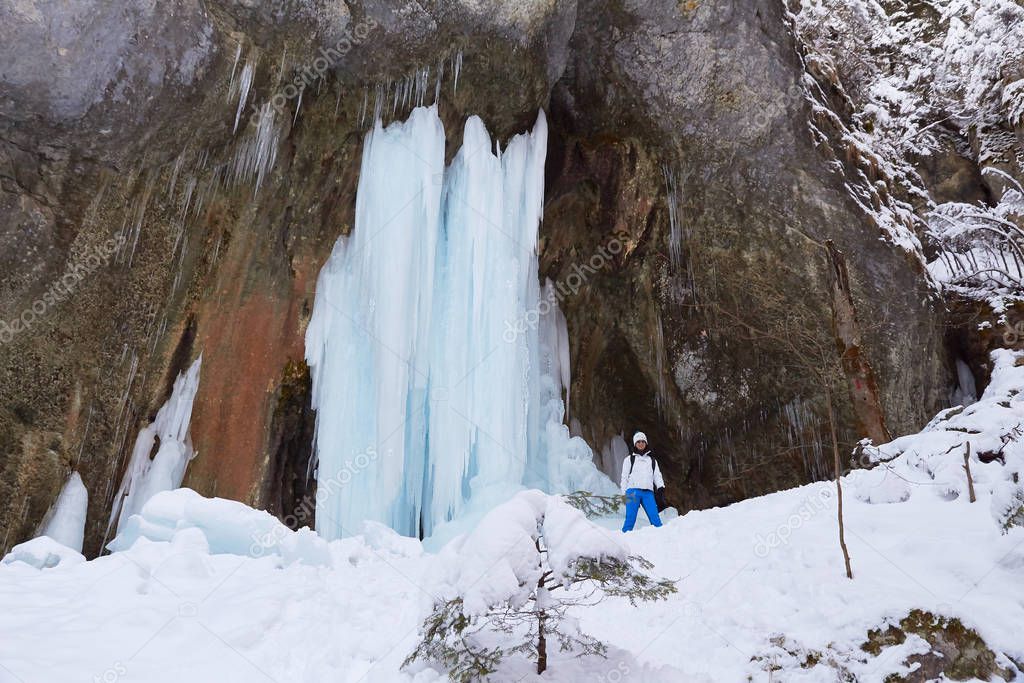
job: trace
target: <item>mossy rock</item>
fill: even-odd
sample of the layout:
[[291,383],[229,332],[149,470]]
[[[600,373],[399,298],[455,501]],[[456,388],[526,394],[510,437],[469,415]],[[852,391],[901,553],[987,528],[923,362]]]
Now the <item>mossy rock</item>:
[[878,656],[884,648],[902,644],[906,639],[906,633],[893,625],[889,625],[886,629],[873,629],[868,632],[868,640],[860,646],[862,650],[874,656]]
[[884,648],[902,644],[910,633],[926,640],[932,650],[928,653],[912,655],[903,663],[908,666],[919,665],[913,672],[903,677],[891,675],[885,681],[924,682],[942,676],[950,680],[992,680],[994,676],[1007,681],[1015,680],[1013,670],[1000,668],[996,663],[996,654],[973,629],[967,627],[957,618],[951,619],[921,610],[915,609],[900,621],[898,626],[890,624],[883,628],[873,629],[868,632],[867,639],[861,646],[862,650],[877,657]]

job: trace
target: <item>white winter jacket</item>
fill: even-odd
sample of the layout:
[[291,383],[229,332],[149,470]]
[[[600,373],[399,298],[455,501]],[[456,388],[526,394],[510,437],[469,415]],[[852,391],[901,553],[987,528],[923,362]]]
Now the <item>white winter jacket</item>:
[[[655,460],[652,471],[652,458],[649,450],[642,454],[633,454],[626,456],[623,462],[621,478],[621,489],[624,495],[629,488],[652,490],[665,486],[659,466]],[[635,461],[631,473],[630,468],[630,460],[633,456]]]

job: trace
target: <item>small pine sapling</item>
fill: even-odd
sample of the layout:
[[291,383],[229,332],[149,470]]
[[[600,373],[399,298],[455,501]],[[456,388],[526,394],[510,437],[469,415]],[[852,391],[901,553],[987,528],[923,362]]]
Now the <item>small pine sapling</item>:
[[585,517],[592,518],[606,516],[618,513],[626,501],[626,497],[622,495],[602,495],[580,490],[563,496],[567,503],[584,513]]
[[[535,662],[537,674],[547,670],[550,644],[579,656],[606,656],[605,644],[578,629],[576,622],[568,613],[571,609],[593,607],[609,596],[626,598],[632,604],[663,599],[676,592],[675,581],[655,578],[647,573],[654,566],[643,558],[627,555],[613,535],[592,523],[560,497],[549,497],[531,490],[510,503],[530,502],[535,515],[533,529],[519,528],[531,539],[514,538],[509,552],[498,554],[499,570],[474,578],[461,572],[454,589],[445,599],[436,601],[433,610],[423,623],[421,640],[402,666],[407,666],[418,660],[439,665],[458,683],[481,680],[494,673],[505,656],[523,655]],[[482,523],[458,550],[462,554],[486,538],[502,535],[491,527],[505,515],[513,520],[504,526],[515,526],[521,505],[507,513],[502,510],[508,503],[495,509]],[[507,577],[514,573],[517,586],[506,592],[479,589],[490,574]],[[471,598],[476,607],[466,607]],[[474,592],[476,599],[467,597]]]

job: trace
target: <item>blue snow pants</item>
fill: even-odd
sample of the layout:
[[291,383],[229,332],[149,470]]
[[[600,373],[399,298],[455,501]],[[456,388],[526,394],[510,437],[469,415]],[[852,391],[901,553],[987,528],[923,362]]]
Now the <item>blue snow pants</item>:
[[627,532],[634,528],[639,508],[642,505],[647,516],[653,527],[662,527],[654,492],[650,490],[631,488],[626,491],[626,515],[622,531]]

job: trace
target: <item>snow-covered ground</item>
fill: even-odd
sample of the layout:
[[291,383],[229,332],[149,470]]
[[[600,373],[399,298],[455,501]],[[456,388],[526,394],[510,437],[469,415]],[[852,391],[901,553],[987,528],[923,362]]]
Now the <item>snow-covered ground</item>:
[[[666,601],[633,605],[614,597],[578,613],[582,630],[608,643],[607,658],[578,658],[554,651],[544,681],[882,681],[889,673],[906,674],[905,658],[929,649],[918,635],[873,655],[861,649],[869,630],[901,620],[914,608],[961,620],[997,652],[996,666],[1015,672],[1011,659],[1024,663],[1024,528],[1012,516],[1024,501],[1021,476],[1024,465],[1024,355],[999,350],[993,381],[977,404],[942,412],[920,433],[864,450],[864,457],[883,463],[844,477],[845,528],[855,579],[846,579],[837,539],[834,484],[818,483],[668,520],[665,526],[620,534],[616,519],[602,519],[594,529],[630,553],[650,559],[655,574],[678,580],[678,592]],[[472,549],[432,554],[379,524],[368,524],[359,536],[326,543],[310,532],[291,533],[266,514],[229,501],[209,500],[183,489],[159,494],[125,526],[114,553],[86,562],[42,539],[3,560],[0,578],[0,682],[129,681],[444,681],[434,670],[401,671],[401,664],[416,644],[419,625],[441,589],[437,577]],[[536,680],[528,661],[512,659],[493,680]],[[970,440],[977,502],[969,503],[962,445]],[[40,569],[22,560],[45,554],[56,567]],[[473,562],[458,566],[462,581]]]

